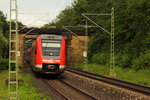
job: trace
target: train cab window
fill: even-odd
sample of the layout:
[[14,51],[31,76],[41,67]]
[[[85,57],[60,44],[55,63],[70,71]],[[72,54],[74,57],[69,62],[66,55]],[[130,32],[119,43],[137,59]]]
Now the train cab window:
[[42,40],[42,48],[43,56],[44,58],[57,59],[60,57],[61,41],[62,40]]

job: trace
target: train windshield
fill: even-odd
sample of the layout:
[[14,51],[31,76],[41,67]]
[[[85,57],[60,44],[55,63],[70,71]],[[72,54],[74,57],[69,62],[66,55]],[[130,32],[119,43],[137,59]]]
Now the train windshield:
[[43,57],[45,58],[54,59],[58,59],[60,56],[61,42],[61,40],[59,39],[55,40],[57,39],[51,40],[47,40],[49,39],[45,40],[42,40],[42,47]]

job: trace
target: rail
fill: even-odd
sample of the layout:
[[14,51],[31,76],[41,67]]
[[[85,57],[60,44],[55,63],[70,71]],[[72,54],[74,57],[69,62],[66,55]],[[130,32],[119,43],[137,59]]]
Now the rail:
[[61,100],[71,100],[68,98],[56,89],[52,86],[49,84],[47,80],[41,79],[45,84],[48,88],[61,98]]
[[58,80],[63,83],[69,87],[71,87],[71,88],[79,93],[82,93],[80,94],[85,95],[89,97],[90,99],[91,100],[97,100],[97,99],[91,96],[84,92],[73,86],[62,80]]
[[92,73],[76,69],[72,68],[68,68],[67,66],[66,71],[67,71],[77,74],[90,78],[96,80],[111,84],[125,88],[133,91],[139,92],[143,94],[150,95],[150,87],[137,84],[121,80],[115,79],[116,78],[111,78],[97,74]]

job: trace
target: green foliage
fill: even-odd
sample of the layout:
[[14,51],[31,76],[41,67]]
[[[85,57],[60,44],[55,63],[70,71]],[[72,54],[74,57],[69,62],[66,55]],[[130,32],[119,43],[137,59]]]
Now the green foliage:
[[7,20],[6,21],[6,16],[4,16],[3,12],[0,11],[0,71],[6,69],[8,69],[8,51],[9,47],[8,49],[8,43],[7,39],[3,36],[3,34],[6,35],[10,32],[8,32],[9,28],[8,25],[9,27]]
[[[8,43],[9,35],[9,21],[6,20],[6,16],[3,14],[4,13],[0,11],[0,70],[7,69],[8,69],[8,64],[9,50],[9,41]],[[18,26],[21,27],[25,26],[20,22],[18,22]],[[13,21],[12,23],[12,27],[14,30],[15,26],[15,24]]]
[[[115,60],[116,65],[120,66],[124,68],[131,67],[136,69],[140,69],[140,65],[144,66],[143,64],[144,60],[142,61],[139,59],[148,59],[148,57],[146,57],[147,53],[146,51],[150,49],[150,18],[150,0],[93,0],[95,1],[89,0],[75,0],[72,6],[68,7],[60,13],[56,20],[51,23],[50,24],[58,26],[73,25],[86,24],[81,20],[85,19],[82,15],[82,13],[107,13],[111,12],[111,8],[114,7],[115,11],[115,52],[116,58],[115,56],[116,62]],[[105,65],[109,62],[108,57],[109,59],[110,49],[110,35],[104,32],[99,28],[91,28],[93,29],[88,29],[95,32],[95,34],[92,34],[92,38],[89,44],[88,53],[89,61],[92,63],[102,64]],[[101,16],[89,16],[91,19],[101,26],[109,31],[110,31],[110,15],[109,17]],[[90,21],[88,25],[93,25]],[[150,65],[146,64],[147,67],[150,67]],[[137,66],[137,68],[134,67]]]
[[143,85],[150,86],[150,82],[149,78],[150,76],[148,73],[149,73],[150,69],[141,69],[137,71],[134,70],[130,68],[123,69],[125,68],[116,67],[115,69],[116,69],[117,78],[123,80],[135,83]]
[[[21,28],[25,26],[26,25],[24,25],[20,22],[18,22],[18,27]],[[12,26],[12,29],[15,29],[16,25],[14,21],[11,22]],[[10,23],[10,21],[7,22]]]
[[[10,22],[6,20],[7,18],[8,17],[4,15],[2,11],[0,11],[0,34],[4,34],[2,35],[8,38],[9,32],[9,24]],[[24,25],[20,22],[18,22],[18,27],[23,27]],[[12,22],[12,28],[15,29],[15,22]]]
[[23,74],[22,73],[21,78],[25,81],[19,84],[19,99],[22,100],[50,100],[47,98],[43,96],[45,95],[38,93],[37,92],[37,87],[36,89],[33,85],[33,81],[31,81],[32,79],[31,75],[27,74]]
[[[150,86],[150,82],[149,78],[150,76],[149,71],[150,73],[150,68],[145,69],[141,69],[137,71],[130,68],[125,68],[117,67],[116,65],[115,70],[117,77],[117,79],[123,80],[139,84],[143,85]],[[79,64],[75,67],[86,71],[87,71],[98,74],[106,76],[108,76],[109,72],[109,70],[110,70],[108,66],[106,66],[95,64],[88,64],[85,68],[84,64]]]
[[109,67],[101,65],[95,64],[87,64],[87,66],[84,65],[84,63],[78,63],[77,65],[76,63],[76,68],[82,70],[88,71],[93,73],[97,73],[98,74],[107,76],[109,73]]
[[0,100],[7,100],[8,93],[8,89],[5,83],[5,80],[8,79],[8,71],[6,70],[2,71],[0,71]]
[[126,55],[124,54],[125,55],[119,54],[121,55],[116,55],[115,58],[116,58],[115,61],[117,62],[115,62],[117,66],[123,66],[121,67],[126,68],[130,67],[131,63],[131,59],[132,57],[127,54]]
[[9,52],[8,47],[8,43],[7,39],[3,36],[2,35],[1,33],[0,35],[0,71],[3,70],[9,69],[8,68],[8,63],[9,65],[8,58],[8,50]]
[[109,59],[108,54],[104,53],[97,53],[93,55],[92,58],[92,63],[104,65],[108,63],[109,61]]
[[145,53],[141,53],[141,55],[137,58],[133,60],[133,66],[132,67],[137,70],[144,68],[150,68],[150,50],[146,51]]
[[8,43],[7,39],[3,36],[2,35],[1,33],[0,36],[0,70],[4,70],[8,69],[8,63],[9,65],[8,60],[8,51],[9,53],[8,47]]
[[[21,79],[23,79],[23,82],[19,82],[19,92],[17,93],[19,93],[18,97],[19,95],[19,100],[51,100],[51,98],[47,97],[46,96],[42,94],[37,92],[37,88],[36,88],[32,85],[35,83],[31,80],[33,80],[31,76],[32,75],[26,74],[20,74],[19,77]],[[5,82],[8,78],[8,70],[3,70],[5,71],[0,71],[0,80],[1,78],[0,83],[0,100],[7,100],[8,98],[8,87]]]
[[2,34],[8,34],[9,32],[9,25],[6,19],[6,17],[3,13],[3,12],[0,11],[0,34],[4,33]]
[[9,64],[9,60],[7,59],[0,58],[0,71],[8,69]]
[[8,58],[8,43],[7,39],[3,36],[2,35],[1,33],[0,35],[0,58]]

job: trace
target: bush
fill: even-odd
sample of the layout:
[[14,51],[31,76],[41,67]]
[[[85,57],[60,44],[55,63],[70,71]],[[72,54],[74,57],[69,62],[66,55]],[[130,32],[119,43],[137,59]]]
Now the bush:
[[21,75],[21,79],[25,80],[24,81],[20,83],[19,84],[19,100],[51,100],[51,98],[49,98],[46,96],[42,94],[37,92],[38,90],[38,89],[34,87],[34,83],[35,84],[30,74],[21,74],[20,77]]
[[3,70],[4,70],[8,69],[9,65],[9,60],[7,59],[0,58],[0,71]]
[[132,61],[132,68],[136,69],[137,70],[144,68],[150,68],[150,50],[148,50],[144,53],[140,53],[142,54],[137,58]]
[[8,49],[9,45],[9,44],[6,38],[1,34],[0,35],[0,58],[8,58],[8,57],[9,47]]
[[109,54],[103,53],[97,53],[93,55],[92,58],[92,63],[98,64],[105,65],[108,63],[109,63]]
[[132,57],[130,55],[126,54],[127,55],[123,54],[118,54],[120,55],[116,55],[115,58],[115,63],[117,66],[121,66],[122,68],[126,68],[131,67],[130,64],[131,66],[131,61]]
[[9,52],[8,43],[7,39],[1,34],[0,35],[0,71],[3,70],[9,69],[8,68],[9,64],[8,55]]

